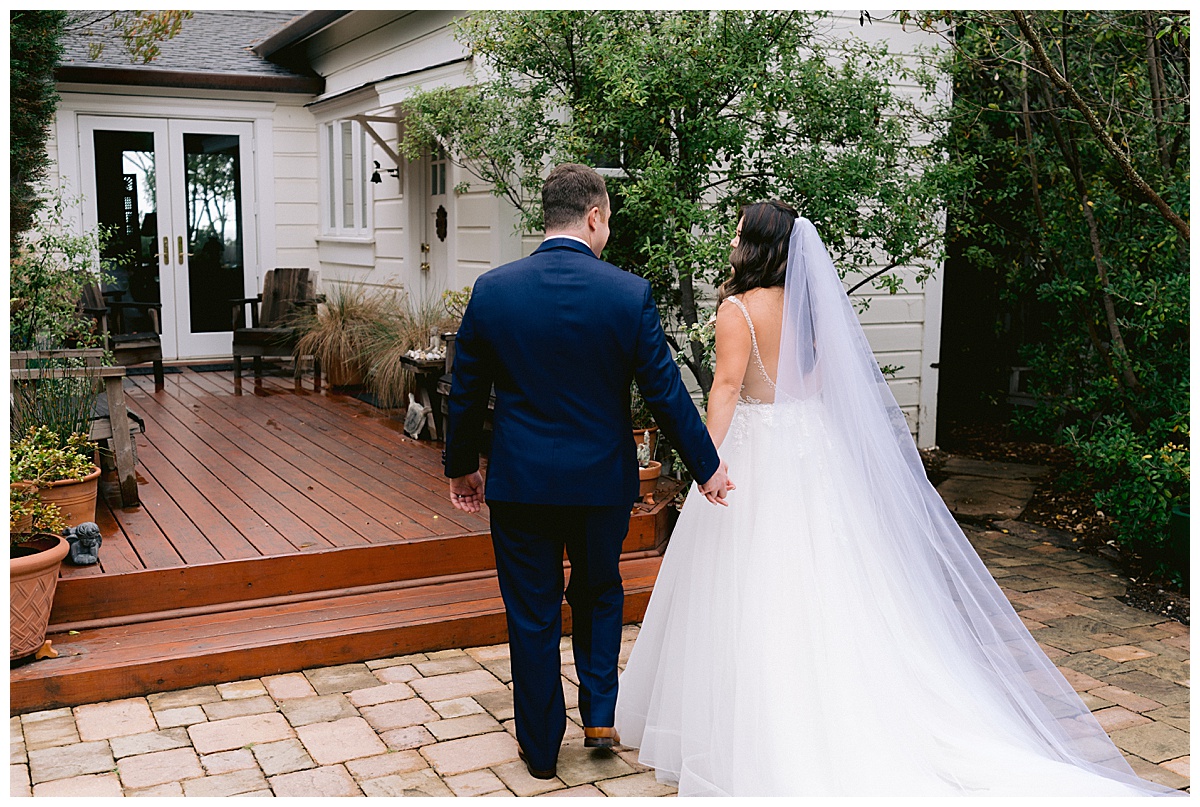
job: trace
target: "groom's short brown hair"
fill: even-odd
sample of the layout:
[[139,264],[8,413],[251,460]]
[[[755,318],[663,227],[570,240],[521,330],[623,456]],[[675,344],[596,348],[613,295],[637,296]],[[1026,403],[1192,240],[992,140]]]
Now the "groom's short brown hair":
[[593,169],[585,165],[565,163],[557,166],[551,171],[542,188],[543,215],[545,229],[549,231],[569,228],[579,223],[593,206],[605,210],[608,206],[608,198],[604,178]]

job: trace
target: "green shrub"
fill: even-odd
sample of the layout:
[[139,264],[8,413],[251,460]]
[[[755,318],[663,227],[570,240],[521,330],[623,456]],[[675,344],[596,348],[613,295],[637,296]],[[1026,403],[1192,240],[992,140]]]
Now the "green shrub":
[[1086,436],[1078,426],[1065,429],[1065,438],[1082,466],[1089,470],[1099,491],[1094,502],[1113,522],[1117,541],[1143,558],[1153,572],[1164,573],[1178,581],[1185,569],[1171,567],[1187,558],[1187,544],[1175,546],[1168,527],[1171,509],[1188,503],[1190,472],[1189,428],[1186,415],[1175,418],[1155,420],[1145,432],[1139,435],[1125,419],[1118,416],[1104,418]]

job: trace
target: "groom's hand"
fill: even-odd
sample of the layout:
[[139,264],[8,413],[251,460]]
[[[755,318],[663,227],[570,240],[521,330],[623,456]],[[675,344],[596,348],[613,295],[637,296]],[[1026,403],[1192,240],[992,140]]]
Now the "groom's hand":
[[458,509],[470,513],[478,513],[484,501],[484,484],[481,472],[477,471],[465,476],[450,479],[450,498],[453,506]]
[[706,482],[697,489],[712,503],[728,507],[728,503],[725,499],[727,492],[737,488],[728,476],[726,463],[722,460],[716,473]]

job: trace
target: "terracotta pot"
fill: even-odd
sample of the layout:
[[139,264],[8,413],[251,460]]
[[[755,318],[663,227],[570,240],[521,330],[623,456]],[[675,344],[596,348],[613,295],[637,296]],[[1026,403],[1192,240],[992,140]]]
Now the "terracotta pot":
[[[10,519],[10,526],[12,534],[17,535],[25,535],[32,532],[33,518],[33,514],[29,514],[22,517],[15,523]],[[15,490],[36,490],[34,483],[26,481],[10,483],[10,489]]]
[[[39,650],[44,644],[60,566],[69,550],[69,543],[62,537],[47,534],[10,547],[10,660],[27,656]],[[19,557],[14,555],[32,551]]]
[[357,362],[335,362],[327,367],[329,385],[333,387],[355,387],[364,385],[365,376],[362,366]]
[[645,468],[639,468],[639,474],[640,484],[639,495],[645,499],[653,494],[657,487],[659,476],[660,478],[662,464],[658,461],[651,461],[650,465]]
[[640,448],[643,442],[645,433],[649,433],[650,455],[651,458],[655,457],[656,448],[657,448],[658,426],[652,426],[647,428],[634,428],[633,432],[635,447]]
[[66,524],[72,527],[82,523],[95,521],[100,471],[99,466],[94,466],[93,472],[83,479],[75,480],[62,480],[49,483],[40,489],[38,495],[42,501],[57,505]]

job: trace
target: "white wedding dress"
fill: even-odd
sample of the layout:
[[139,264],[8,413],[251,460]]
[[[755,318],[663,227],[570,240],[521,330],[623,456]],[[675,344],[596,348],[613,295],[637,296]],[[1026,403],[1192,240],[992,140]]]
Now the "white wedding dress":
[[[839,350],[868,351],[852,311],[837,313],[832,288],[793,289],[792,272],[833,271],[811,224],[799,219],[791,247],[777,402],[740,401],[720,452],[736,485],[727,508],[710,505],[693,487],[674,530],[639,636],[621,680],[615,722],[624,744],[640,748],[639,759],[683,795],[906,796],[958,795],[1114,796],[1183,794],[1137,778],[1082,702],[1033,641],[921,472],[910,466],[916,454],[906,428],[899,438],[894,400],[863,406],[833,379],[854,373],[864,358]],[[745,390],[771,385],[755,341]],[[821,352],[822,338],[854,342]],[[872,357],[863,377],[882,384]]]

